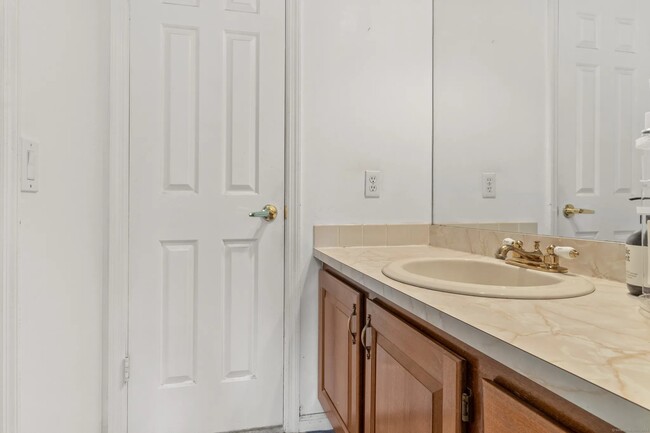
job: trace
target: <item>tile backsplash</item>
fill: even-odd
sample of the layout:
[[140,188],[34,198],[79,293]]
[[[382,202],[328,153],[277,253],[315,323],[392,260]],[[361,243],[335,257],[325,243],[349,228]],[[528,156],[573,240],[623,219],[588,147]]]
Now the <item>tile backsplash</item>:
[[573,273],[621,282],[625,282],[625,247],[622,243],[566,238],[515,232],[487,230],[465,227],[441,225],[431,225],[430,230],[430,245],[438,247],[447,248],[492,257],[501,244],[503,239],[507,237],[523,241],[526,249],[531,249],[535,241],[541,241],[542,249],[549,245],[568,246],[576,249],[581,254],[578,258],[571,260],[563,259],[561,263]]
[[472,226],[415,224],[405,224],[403,225],[331,225],[314,227],[314,247],[373,247],[411,245],[428,245],[492,257],[501,244],[503,239],[507,237],[523,241],[526,248],[530,249],[536,240],[541,241],[543,248],[551,244],[572,247],[580,252],[580,256],[573,260],[563,260],[562,263],[573,273],[621,282],[625,282],[625,247],[622,243],[566,238],[524,233],[518,231],[498,230]]

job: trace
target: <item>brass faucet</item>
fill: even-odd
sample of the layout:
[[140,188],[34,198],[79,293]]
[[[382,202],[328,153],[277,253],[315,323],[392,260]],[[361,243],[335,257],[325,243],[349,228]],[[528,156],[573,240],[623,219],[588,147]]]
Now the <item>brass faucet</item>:
[[[525,251],[523,248],[523,242],[505,238],[501,247],[500,247],[495,254],[496,259],[504,260],[508,264],[524,268],[537,270],[545,272],[560,273],[568,273],[568,268],[560,266],[560,257],[571,259],[575,258],[579,256],[579,252],[573,248],[567,247],[560,247],[553,245],[547,246],[545,255],[540,248],[540,241],[535,241],[533,251]],[[512,253],[512,258],[507,257],[509,253]]]

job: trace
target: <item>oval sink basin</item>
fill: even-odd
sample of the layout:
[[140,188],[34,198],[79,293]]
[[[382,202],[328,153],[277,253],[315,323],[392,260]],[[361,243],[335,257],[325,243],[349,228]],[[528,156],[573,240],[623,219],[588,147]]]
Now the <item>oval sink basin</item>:
[[384,267],[382,271],[384,275],[396,281],[428,289],[453,293],[486,297],[517,299],[555,299],[577,297],[592,293],[595,289],[592,283],[580,276],[569,274],[555,274],[521,268],[496,261],[468,259],[413,258],[395,261]]

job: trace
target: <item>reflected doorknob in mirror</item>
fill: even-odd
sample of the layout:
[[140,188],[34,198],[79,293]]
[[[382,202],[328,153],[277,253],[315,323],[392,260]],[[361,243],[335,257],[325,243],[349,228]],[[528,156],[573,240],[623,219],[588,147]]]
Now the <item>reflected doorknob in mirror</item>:
[[563,210],[563,215],[567,218],[571,218],[575,215],[578,214],[593,214],[596,212],[593,210],[589,209],[577,208],[573,206],[575,205],[570,204],[566,204]]
[[261,211],[253,212],[249,213],[249,217],[253,217],[262,218],[266,221],[270,222],[276,219],[278,213],[276,205],[267,204]]
[[[467,228],[614,241],[620,241],[621,232],[637,232],[639,221],[634,206],[623,204],[624,186],[632,193],[640,192],[637,181],[642,178],[640,153],[632,155],[649,103],[638,95],[648,95],[648,80],[625,77],[624,85],[619,77],[622,69],[612,66],[621,54],[615,51],[624,46],[626,62],[638,61],[637,72],[650,67],[650,44],[635,44],[632,36],[621,43],[618,27],[598,23],[618,23],[618,17],[650,16],[650,0],[555,1],[551,19],[543,9],[535,10],[525,2],[512,2],[507,18],[499,8],[481,8],[482,20],[472,25],[474,31],[467,33],[467,5],[482,5],[480,0],[467,2],[449,2],[448,7],[434,7],[435,32],[433,76],[434,126],[433,176],[434,180],[433,221]],[[496,172],[501,181],[496,184],[497,202],[486,201],[481,194],[481,174],[485,172]],[[484,26],[488,24],[500,28],[499,41],[488,50],[473,49],[485,42]],[[596,215],[563,213],[564,204],[596,210]],[[481,75],[463,73],[463,66],[480,65]],[[577,37],[575,32],[589,23],[591,34]],[[525,32],[507,22],[527,22]],[[553,48],[549,53],[542,42],[551,37]],[[449,89],[464,89],[463,105],[458,103],[459,93]],[[553,74],[540,74],[550,62]],[[619,124],[610,119],[634,119]],[[619,103],[622,94],[627,98],[625,104]],[[517,136],[529,137],[522,142]],[[500,83],[497,90],[491,83]],[[591,56],[593,50],[602,54]],[[603,46],[616,47],[608,51]]]

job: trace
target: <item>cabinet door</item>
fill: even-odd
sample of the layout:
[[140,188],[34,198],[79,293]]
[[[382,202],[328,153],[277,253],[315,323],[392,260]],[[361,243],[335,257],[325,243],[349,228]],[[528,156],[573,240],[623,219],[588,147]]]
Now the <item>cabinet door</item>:
[[362,337],[366,350],[365,418],[364,433],[458,433],[462,431],[461,404],[464,370],[464,361],[460,358],[371,301],[366,301],[366,323]]
[[360,433],[361,352],[358,333],[361,328],[362,310],[362,297],[360,293],[326,272],[320,271],[319,310],[319,399],[337,433]]
[[570,433],[571,431],[560,426],[535,409],[531,407],[502,388],[490,381],[482,379],[482,392],[483,396],[482,400],[484,417],[484,433],[501,433],[505,432],[514,433]]

